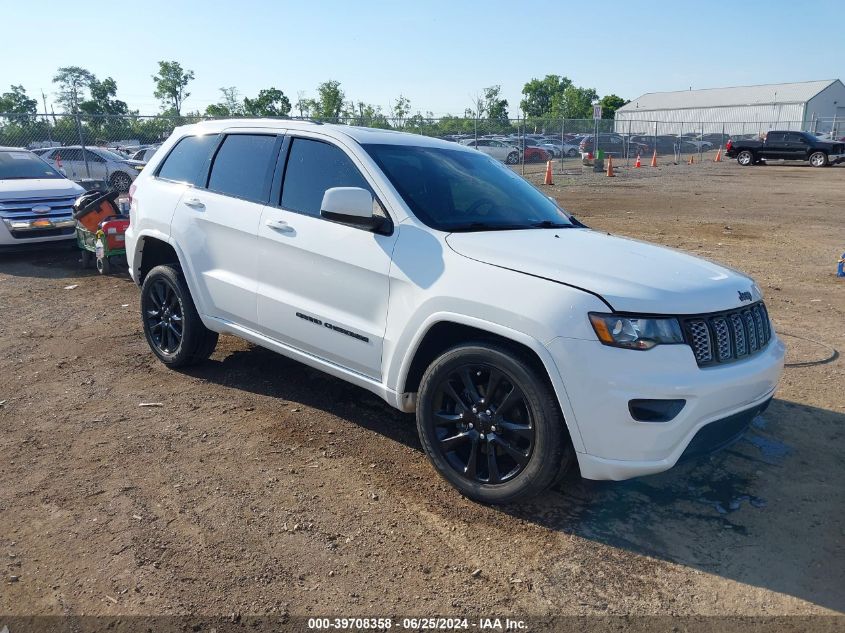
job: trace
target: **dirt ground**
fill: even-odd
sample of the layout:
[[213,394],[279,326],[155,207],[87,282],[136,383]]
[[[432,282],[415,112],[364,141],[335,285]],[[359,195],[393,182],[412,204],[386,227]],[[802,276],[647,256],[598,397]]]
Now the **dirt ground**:
[[[125,274],[105,278],[79,268],[74,250],[0,256],[0,615],[161,614],[312,616],[557,615],[788,615],[845,613],[845,366],[842,361],[787,367],[776,400],[740,442],[718,455],[680,465],[664,474],[618,483],[571,480],[526,506],[490,509],[465,500],[436,476],[421,450],[411,416],[398,413],[368,393],[235,338],[223,337],[210,362],[181,373],[164,369],[147,348],[138,319],[138,290]],[[727,162],[620,170],[614,180],[568,166],[548,191],[588,226],[676,247],[741,269],[758,280],[793,363],[820,362],[845,345],[845,280],[835,277],[836,262],[845,249],[845,166],[826,169],[780,165],[746,168]]]

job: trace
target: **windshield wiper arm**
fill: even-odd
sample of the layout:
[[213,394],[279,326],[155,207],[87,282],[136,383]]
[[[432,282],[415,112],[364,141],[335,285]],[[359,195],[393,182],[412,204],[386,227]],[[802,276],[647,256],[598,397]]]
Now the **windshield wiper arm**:
[[464,224],[446,227],[446,231],[455,232],[484,231],[505,230],[521,230],[531,228],[531,225],[519,224],[491,224],[483,222],[472,222]]
[[561,223],[553,222],[549,220],[543,220],[543,221],[532,223],[530,226],[533,228],[572,228],[575,226],[570,223]]

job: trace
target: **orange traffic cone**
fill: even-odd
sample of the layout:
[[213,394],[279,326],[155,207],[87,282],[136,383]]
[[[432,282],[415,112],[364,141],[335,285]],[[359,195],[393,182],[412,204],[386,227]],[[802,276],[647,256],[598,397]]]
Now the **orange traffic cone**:
[[655,148],[653,155],[650,166],[656,168],[657,166],[657,153]]
[[553,185],[552,176],[552,162],[550,159],[547,163],[544,182],[544,185]]
[[636,157],[635,168],[641,168],[641,159],[639,154],[638,153]]
[[715,157],[714,162],[722,162],[722,160],[721,147],[719,147],[717,151],[717,153]]
[[688,161],[688,165],[693,165],[694,163],[694,155],[690,155],[690,157]]
[[608,154],[608,164],[606,174],[607,177],[615,177],[615,174],[613,168],[612,160],[612,156]]

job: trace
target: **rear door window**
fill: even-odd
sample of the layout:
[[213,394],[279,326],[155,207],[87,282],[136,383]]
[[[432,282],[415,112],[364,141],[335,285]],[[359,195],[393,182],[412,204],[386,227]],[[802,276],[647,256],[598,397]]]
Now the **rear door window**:
[[204,184],[199,182],[207,161],[218,140],[218,135],[189,136],[181,139],[168,155],[159,169],[157,175],[160,178],[177,182],[184,182],[196,186]]
[[281,198],[281,206],[285,209],[316,217],[320,217],[320,209],[323,196],[326,190],[333,187],[360,187],[372,192],[371,188],[358,169],[341,149],[325,142],[301,138],[295,138],[292,143],[287,163]]
[[207,189],[215,192],[236,197],[255,202],[264,203],[268,200],[272,177],[278,152],[276,135],[232,134],[226,137],[216,155],[212,166]]

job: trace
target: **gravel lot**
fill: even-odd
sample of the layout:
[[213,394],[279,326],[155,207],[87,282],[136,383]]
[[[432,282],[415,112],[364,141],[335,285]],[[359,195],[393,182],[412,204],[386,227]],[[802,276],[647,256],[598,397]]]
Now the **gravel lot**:
[[[305,616],[510,615],[801,615],[845,613],[845,477],[843,471],[845,372],[844,360],[787,368],[776,400],[742,440],[726,451],[655,476],[619,483],[586,482],[576,477],[527,506],[493,509],[464,500],[436,476],[421,451],[411,417],[396,412],[368,393],[234,338],[224,336],[210,362],[186,372],[167,371],[149,352],[138,321],[138,291],[125,274],[105,278],[78,268],[76,251],[62,249],[0,258],[0,614],[165,614]],[[548,191],[593,228],[653,241],[726,263],[756,277],[779,331],[821,342],[786,336],[790,363],[803,363],[830,357],[829,346],[845,350],[845,280],[835,277],[835,263],[845,248],[845,166],[826,169],[778,165],[742,169],[733,162],[620,170],[615,180],[568,166]],[[531,179],[539,179],[542,166],[530,166]]]

